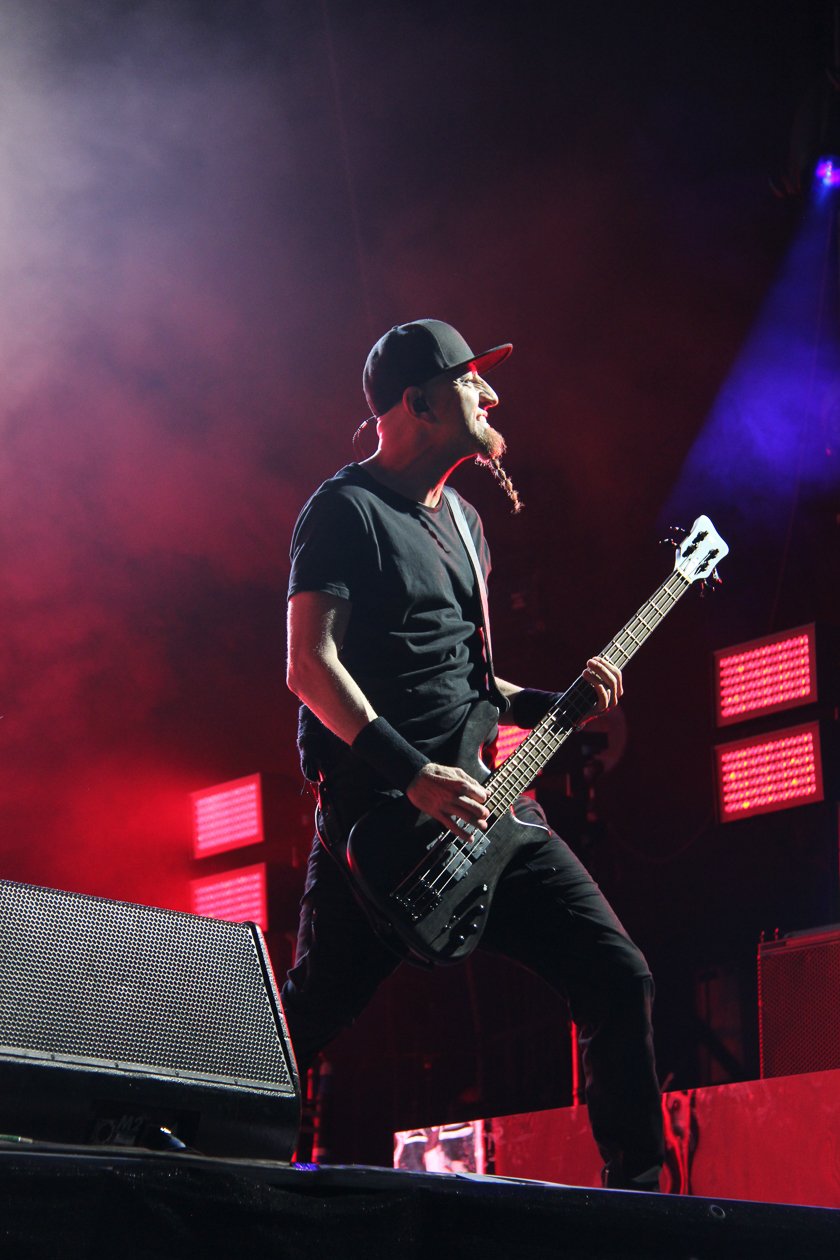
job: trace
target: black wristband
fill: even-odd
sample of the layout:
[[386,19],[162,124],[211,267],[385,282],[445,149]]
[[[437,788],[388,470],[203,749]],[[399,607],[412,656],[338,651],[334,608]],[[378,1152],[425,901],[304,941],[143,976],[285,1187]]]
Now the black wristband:
[[525,688],[511,696],[509,702],[509,707],[506,716],[510,723],[524,729],[532,730],[548,712],[551,707],[558,698],[558,693],[529,688]]
[[361,730],[352,742],[352,749],[372,768],[401,791],[405,792],[416,775],[431,760],[415,748],[384,718],[377,717]]

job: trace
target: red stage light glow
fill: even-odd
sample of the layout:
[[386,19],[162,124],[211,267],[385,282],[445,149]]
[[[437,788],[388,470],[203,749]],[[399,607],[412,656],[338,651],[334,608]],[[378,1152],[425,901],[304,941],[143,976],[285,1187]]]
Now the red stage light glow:
[[265,862],[191,881],[191,907],[193,914],[235,922],[253,921],[264,931],[268,931],[267,885]]
[[811,624],[715,652],[715,699],[718,725],[727,725],[761,715],[814,702],[817,698],[815,627]]
[[193,824],[193,857],[202,858],[217,853],[262,842],[264,838],[260,778],[258,774],[217,785],[192,794]]
[[757,814],[770,812],[824,800],[819,725],[815,722],[718,746],[715,750],[717,767],[719,816],[723,823]]
[[494,769],[498,767],[509,758],[524,741],[530,733],[528,730],[512,726],[499,726],[498,734],[493,746],[492,765]]

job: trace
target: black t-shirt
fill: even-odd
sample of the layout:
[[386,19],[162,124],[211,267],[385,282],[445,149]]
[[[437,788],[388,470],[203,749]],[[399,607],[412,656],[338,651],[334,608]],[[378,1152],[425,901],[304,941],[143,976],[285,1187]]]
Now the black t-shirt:
[[[352,463],[324,483],[304,506],[293,532],[289,597],[301,591],[318,591],[352,601],[352,611],[340,659],[378,712],[392,723],[414,746],[430,756],[445,746],[476,700],[488,695],[486,665],[480,643],[481,612],[475,577],[462,540],[443,497],[436,508],[425,507],[382,486],[362,467]],[[340,741],[324,738],[324,729],[304,705],[301,714],[301,752],[308,772],[313,760],[324,770]],[[461,501],[486,579],[490,568],[489,555],[478,514],[465,500]]]

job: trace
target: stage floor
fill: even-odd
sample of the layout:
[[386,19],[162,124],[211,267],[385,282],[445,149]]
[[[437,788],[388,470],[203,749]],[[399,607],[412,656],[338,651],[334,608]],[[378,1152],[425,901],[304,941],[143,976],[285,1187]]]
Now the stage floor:
[[3,1202],[2,1233],[6,1255],[67,1260],[115,1255],[135,1260],[186,1255],[212,1260],[234,1254],[295,1260],[352,1260],[457,1258],[461,1260],[502,1255],[531,1260],[575,1258],[737,1260],[761,1256],[763,1260],[835,1260],[840,1253],[840,1213],[825,1209],[730,1200],[598,1190],[492,1176],[444,1175],[365,1167],[298,1167],[264,1161],[211,1159],[195,1155],[115,1149],[40,1147],[0,1149],[0,1188]]

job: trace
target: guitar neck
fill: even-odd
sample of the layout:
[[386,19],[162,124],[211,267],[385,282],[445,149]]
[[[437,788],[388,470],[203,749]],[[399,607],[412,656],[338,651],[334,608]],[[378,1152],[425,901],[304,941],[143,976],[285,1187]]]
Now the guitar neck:
[[[596,710],[597,699],[593,688],[581,675],[565,693],[556,700],[549,711],[510,757],[491,776],[486,785],[490,795],[491,815],[495,818],[506,812],[520,793],[526,789],[582,721]],[[599,654],[613,665],[623,668],[692,584],[675,570]]]

